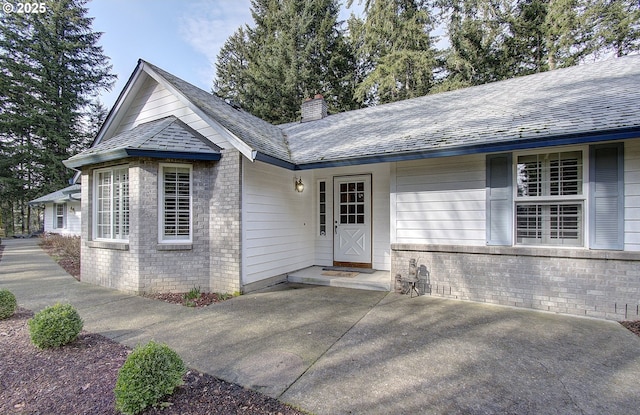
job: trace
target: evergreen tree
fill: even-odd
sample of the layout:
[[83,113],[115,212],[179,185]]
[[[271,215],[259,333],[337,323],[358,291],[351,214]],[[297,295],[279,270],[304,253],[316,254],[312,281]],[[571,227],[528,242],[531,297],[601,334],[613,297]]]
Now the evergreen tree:
[[595,28],[595,42],[594,49],[596,54],[603,54],[612,53],[618,57],[640,51],[640,3],[636,0],[595,0],[589,10],[588,16]]
[[547,20],[548,4],[547,0],[525,0],[516,2],[514,9],[510,14],[505,16],[508,23],[509,34],[506,38],[504,44],[504,60],[502,64],[509,69],[502,76],[506,78],[549,70],[548,59],[547,31],[545,25]]
[[434,83],[434,69],[436,65],[435,52],[430,34],[433,24],[429,6],[426,1],[416,0],[368,0],[365,4],[365,19],[361,27],[363,44],[359,51],[361,61],[367,62],[370,69],[363,80],[356,89],[356,99],[363,104],[387,103],[428,94]]
[[102,33],[96,33],[91,30],[92,18],[86,17],[87,9],[83,7],[87,0],[58,0],[50,2],[47,14],[37,15],[33,22],[35,42],[35,59],[40,67],[39,88],[43,110],[37,134],[43,141],[47,182],[53,185],[44,189],[51,191],[67,183],[69,176],[69,170],[62,164],[62,160],[70,157],[72,149],[79,147],[79,142],[85,135],[82,126],[82,119],[89,109],[90,97],[98,90],[109,88],[115,78],[110,72],[111,67],[98,42]]
[[1,17],[0,26],[0,140],[4,143],[0,160],[1,181],[2,181],[0,200],[5,225],[11,233],[24,233],[28,230],[30,221],[30,210],[26,202],[37,196],[37,187],[42,181],[41,147],[35,136],[37,121],[40,115],[37,81],[38,74],[32,57],[34,44],[27,40],[33,37],[33,31],[28,19],[29,15],[17,14],[6,14]]
[[96,137],[108,115],[109,111],[107,107],[99,100],[89,102],[87,112],[83,115],[82,132],[82,138],[75,143],[76,148],[71,149],[70,153],[75,154],[89,147]]
[[505,52],[506,60],[504,64],[510,69],[504,74],[508,77],[524,75],[578,64],[587,55],[593,51],[593,26],[587,18],[588,4],[583,0],[521,0],[515,3],[514,12],[508,18],[510,31],[505,42]]
[[583,0],[549,0],[548,2],[544,27],[546,42],[547,66],[548,70],[576,65],[593,50],[593,26],[589,21],[586,13],[587,7]]
[[437,89],[444,90],[480,84],[562,67],[573,66],[602,51],[618,50],[617,45],[629,45],[621,47],[628,53],[638,48],[638,12],[630,6],[631,0],[442,0],[437,4],[441,8],[451,47],[443,53],[444,74]]
[[325,97],[331,112],[354,108],[352,97],[354,63],[337,21],[338,5],[336,0],[313,0],[302,2],[291,0],[252,0],[252,14],[255,25],[244,30],[240,29],[229,39],[218,57],[216,78],[213,89],[219,96],[234,101],[253,114],[270,122],[281,123],[299,119],[301,102],[306,98],[321,92]]
[[42,194],[56,190],[67,184],[71,174],[61,162],[86,142],[82,119],[88,110],[92,98],[99,90],[110,87],[115,77],[111,75],[108,60],[98,43],[101,34],[91,31],[91,18],[86,17],[85,0],[46,1],[43,13],[19,14],[3,14],[0,29],[0,139],[5,143],[4,151],[10,159],[9,166],[10,176],[2,190],[2,199],[5,203],[4,211],[20,212],[16,220],[22,233],[30,231],[31,211],[25,202]]
[[226,40],[217,57],[216,68],[216,76],[213,87],[212,92],[223,98],[236,103],[243,101],[246,96],[247,70],[249,62],[249,40],[246,32],[241,26],[235,33]]
[[437,3],[448,34],[449,48],[441,53],[442,66],[445,75],[441,79],[434,92],[449,90],[492,82],[504,78],[503,49],[504,36],[507,28],[504,19],[506,4],[502,2],[490,2],[482,0],[444,0]]

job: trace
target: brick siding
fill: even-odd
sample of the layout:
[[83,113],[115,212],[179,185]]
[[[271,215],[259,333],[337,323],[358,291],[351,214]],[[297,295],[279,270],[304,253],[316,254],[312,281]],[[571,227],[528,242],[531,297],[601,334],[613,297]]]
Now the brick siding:
[[[226,150],[220,162],[186,162],[182,160],[165,160],[138,158],[127,160],[129,168],[130,232],[129,241],[121,243],[93,241],[91,235],[92,224],[93,170],[107,165],[96,165],[82,172],[82,193],[82,218],[81,279],[86,282],[133,293],[154,292],[185,292],[197,286],[203,291],[232,293],[241,290],[240,245],[240,202],[241,186],[240,154],[235,150]],[[158,244],[158,172],[160,163],[192,164],[192,244]]]
[[211,177],[214,190],[209,203],[210,214],[209,218],[210,246],[210,287],[212,291],[233,293],[241,291],[241,213],[242,171],[241,154],[235,149],[222,150],[222,157]]
[[400,274],[406,277],[410,258],[414,258],[429,271],[427,295],[534,309],[560,313],[621,321],[626,319],[635,320],[639,318],[640,292],[640,257],[639,253],[611,251],[594,251],[570,249],[450,246],[440,246],[409,244],[393,244],[392,249],[392,275]]

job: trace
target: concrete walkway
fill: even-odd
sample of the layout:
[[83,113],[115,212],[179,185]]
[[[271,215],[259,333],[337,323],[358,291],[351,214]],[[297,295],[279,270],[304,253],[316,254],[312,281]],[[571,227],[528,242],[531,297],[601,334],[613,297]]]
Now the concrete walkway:
[[263,292],[246,295],[207,308],[195,309],[160,302],[78,282],[54,263],[37,245],[37,240],[3,240],[5,248],[0,265],[0,287],[14,292],[20,306],[36,311],[60,301],[74,304],[85,322],[85,328],[132,347],[152,339],[166,343],[180,354],[188,366],[275,397],[317,414],[632,414],[640,407],[640,339],[617,323],[428,297],[409,297],[391,293],[287,284]]

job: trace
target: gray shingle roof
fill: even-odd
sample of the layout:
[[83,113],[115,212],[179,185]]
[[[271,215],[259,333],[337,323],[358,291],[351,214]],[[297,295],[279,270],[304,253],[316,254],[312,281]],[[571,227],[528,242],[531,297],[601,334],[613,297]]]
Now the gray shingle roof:
[[51,202],[63,202],[71,200],[79,200],[79,196],[81,189],[80,184],[75,184],[48,194],[35,199],[28,202],[28,204],[33,205]]
[[102,142],[72,157],[64,162],[66,166],[74,168],[89,164],[124,158],[133,155],[148,152],[198,155],[218,155],[220,149],[203,136],[185,124],[174,116],[164,118],[141,124],[130,130]]
[[145,61],[149,66],[184,95],[188,99],[208,116],[217,122],[255,150],[286,161],[291,161],[291,157],[283,130],[241,109],[233,107],[220,98],[197,87]]
[[[307,168],[378,161],[495,151],[500,147],[521,148],[538,145],[566,144],[593,140],[611,132],[626,131],[640,137],[640,56],[636,55],[546,72],[479,86],[332,115],[316,121],[275,126],[227,103],[214,95],[196,87],[149,63],[140,61],[174,88],[205,115],[241,140],[254,154],[267,156],[265,160],[293,168]],[[136,148],[150,151],[203,152],[217,151],[209,141],[173,117],[141,125],[128,132],[101,142],[64,162],[69,168],[114,159],[115,155]]]
[[299,165],[322,162],[416,152],[425,152],[502,143],[511,143],[523,140],[550,139],[570,134],[583,135],[609,131],[640,127],[640,55],[621,58],[526,76],[489,84],[333,115],[318,121],[286,125],[282,127],[288,138],[293,162]]

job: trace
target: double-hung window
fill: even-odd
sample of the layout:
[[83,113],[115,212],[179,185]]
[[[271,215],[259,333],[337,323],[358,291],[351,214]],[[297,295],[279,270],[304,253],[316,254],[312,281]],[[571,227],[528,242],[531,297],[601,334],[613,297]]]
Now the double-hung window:
[[583,188],[583,151],[567,151],[517,156],[515,177],[517,190],[515,201],[516,243],[523,245],[584,246],[584,231],[585,227],[584,212],[585,198]]
[[65,228],[66,210],[66,205],[64,204],[54,204],[54,228],[57,229],[63,229]]
[[161,164],[160,169],[159,192],[160,213],[159,218],[159,228],[160,242],[192,242],[192,169],[190,165]]
[[129,175],[128,168],[120,166],[107,169],[103,169],[95,171],[94,188],[95,193],[94,228],[94,235],[96,239],[111,240],[128,240],[129,236]]
[[[533,154],[515,154],[509,153],[487,155],[487,245],[506,246],[517,245],[562,246],[624,250],[624,144],[613,142],[593,145],[573,151],[550,151]],[[585,166],[588,159],[588,174]]]

